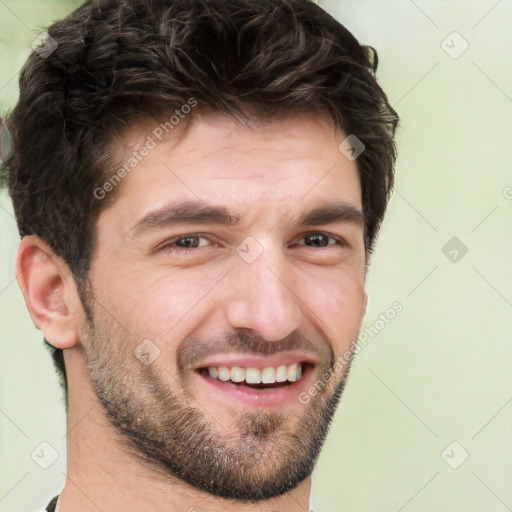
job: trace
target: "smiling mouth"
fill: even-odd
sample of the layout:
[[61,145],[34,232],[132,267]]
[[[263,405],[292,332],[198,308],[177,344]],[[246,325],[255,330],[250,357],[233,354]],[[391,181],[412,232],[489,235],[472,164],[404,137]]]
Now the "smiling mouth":
[[240,387],[262,390],[288,387],[302,379],[304,374],[309,368],[315,366],[311,363],[304,362],[274,367],[261,368],[234,366],[230,367],[224,366],[214,367],[216,366],[203,367],[196,370],[202,376],[210,379],[233,384]]

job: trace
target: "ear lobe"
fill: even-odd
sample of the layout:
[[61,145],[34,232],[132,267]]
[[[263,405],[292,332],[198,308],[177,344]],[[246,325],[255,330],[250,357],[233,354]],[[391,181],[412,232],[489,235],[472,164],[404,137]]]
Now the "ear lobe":
[[38,237],[30,235],[23,238],[20,244],[16,259],[16,276],[31,317],[37,328],[43,331],[46,339],[57,348],[64,349],[71,348],[79,342],[78,332],[81,306],[75,283],[68,265],[59,258],[45,241]]

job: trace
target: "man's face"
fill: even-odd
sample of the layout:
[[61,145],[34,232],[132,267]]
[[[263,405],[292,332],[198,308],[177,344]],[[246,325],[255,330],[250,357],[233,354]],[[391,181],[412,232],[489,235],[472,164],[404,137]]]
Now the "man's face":
[[[171,141],[159,143],[124,180],[115,201],[98,218],[96,248],[89,275],[90,291],[87,302],[88,321],[82,337],[92,381],[111,421],[137,456],[164,478],[177,477],[211,494],[247,500],[267,499],[286,492],[311,474],[343,388],[350,364],[327,380],[321,377],[347,352],[358,335],[367,300],[364,289],[365,271],[361,193],[356,163],[345,158],[337,149],[344,136],[324,116],[294,115],[243,127],[227,116],[209,112],[191,124],[185,134],[173,135]],[[143,144],[149,132],[134,132],[127,144]],[[309,401],[298,399],[316,383],[316,390]],[[222,217],[218,209],[225,209],[229,215]],[[135,147],[125,151],[127,160]]]

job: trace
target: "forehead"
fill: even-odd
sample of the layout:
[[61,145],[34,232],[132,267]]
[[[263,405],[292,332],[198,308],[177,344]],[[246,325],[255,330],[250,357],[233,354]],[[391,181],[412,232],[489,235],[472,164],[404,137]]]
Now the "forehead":
[[275,147],[285,152],[292,147],[297,138],[307,139],[309,148],[303,148],[310,150],[321,140],[324,144],[336,140],[342,132],[327,112],[321,110],[308,112],[289,111],[270,115],[258,114],[254,105],[249,105],[246,116],[236,119],[230,115],[214,110],[207,106],[199,107],[188,115],[179,118],[171,112],[160,118],[141,117],[129,121],[126,130],[114,141],[113,149],[117,157],[121,159],[129,158],[131,154],[146,143],[149,136],[162,149],[173,152],[175,156],[190,153],[193,158],[199,159],[205,157],[210,150],[229,152],[243,151],[247,149],[262,149],[265,144],[269,148]]
[[118,160],[125,163],[146,145],[152,147],[123,178],[116,202],[125,210],[124,216],[130,221],[151,209],[177,199],[193,199],[208,202],[214,197],[215,202],[233,204],[239,212],[252,203],[288,207],[303,195],[303,201],[319,199],[327,194],[333,199],[349,200],[357,207],[361,206],[359,179],[356,162],[347,160],[338,149],[339,144],[346,136],[325,113],[287,113],[264,120],[252,117],[245,125],[225,114],[205,110],[187,118],[162,140],[155,136],[155,131],[160,125],[159,121],[147,119],[136,124],[117,145]]

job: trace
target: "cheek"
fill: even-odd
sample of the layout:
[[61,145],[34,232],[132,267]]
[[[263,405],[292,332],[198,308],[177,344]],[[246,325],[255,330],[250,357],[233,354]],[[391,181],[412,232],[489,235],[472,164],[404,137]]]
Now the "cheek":
[[129,274],[129,272],[110,277],[104,288],[108,294],[106,302],[112,305],[112,315],[124,324],[125,329],[138,338],[143,339],[147,338],[162,341],[170,337],[174,338],[193,324],[211,301],[209,292],[222,277],[224,273],[210,272],[203,272],[193,269],[147,268],[146,272],[141,272],[139,266],[137,273]]
[[304,301],[313,313],[321,320],[321,324],[325,329],[325,333],[335,345],[335,351],[343,351],[347,349],[352,341],[357,338],[365,311],[365,301],[364,278],[358,277],[354,274],[332,275],[332,273],[323,278],[318,275],[313,282],[307,284],[303,296],[308,298]]

